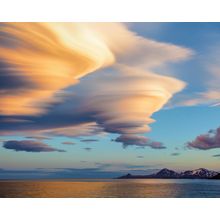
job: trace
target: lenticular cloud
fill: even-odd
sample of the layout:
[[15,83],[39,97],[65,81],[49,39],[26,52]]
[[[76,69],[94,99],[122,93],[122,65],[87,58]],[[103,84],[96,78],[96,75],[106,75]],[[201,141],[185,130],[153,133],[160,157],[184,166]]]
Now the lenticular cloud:
[[[119,67],[118,72],[116,72],[100,75],[96,77],[92,77],[93,79],[86,82],[82,82],[79,86],[81,103],[79,104],[89,113],[91,113],[93,118],[99,126],[103,128],[105,132],[121,134],[126,135],[126,139],[119,139],[126,145],[134,145],[129,142],[131,141],[126,142],[126,140],[131,139],[128,136],[134,137],[134,135],[146,133],[150,131],[149,124],[155,121],[151,118],[152,114],[162,108],[165,103],[171,98],[173,94],[181,90],[185,85],[182,81],[166,76],[161,76],[150,72],[146,72],[132,68]],[[132,138],[133,142],[132,143],[139,145],[139,139]],[[150,143],[147,141],[146,145]]]
[[[68,23],[7,23],[1,25],[0,58],[0,81],[2,81],[0,89],[1,106],[0,111],[4,125],[4,133],[7,129],[12,130],[11,125],[21,132],[23,130],[43,134],[71,136],[92,135],[102,132],[115,133],[120,136],[117,140],[125,145],[140,145],[140,135],[150,131],[149,123],[155,122],[151,115],[162,108],[172,97],[176,93],[180,91],[185,87],[185,83],[173,77],[157,74],[153,68],[185,59],[193,55],[191,50],[171,44],[163,43],[144,38],[129,30],[125,25],[117,23],[78,23],[74,24]],[[68,89],[68,103],[63,99]],[[146,144],[155,148],[153,143],[145,140]],[[164,146],[156,144],[157,149]],[[60,106],[56,110],[57,102]],[[11,120],[10,116],[16,117]],[[17,123],[11,121],[16,119]]]
[[[2,103],[0,113],[5,115],[24,114],[37,114],[42,113],[46,104],[54,102],[54,95],[61,90],[69,86],[77,83],[78,79],[92,72],[113,62],[114,56],[105,43],[98,34],[86,25],[63,23],[9,23],[2,25],[1,29],[0,54],[0,60],[4,62],[0,66],[1,79],[5,81],[4,84],[8,84],[8,88],[1,88],[0,98]],[[12,81],[15,77],[15,82],[21,81],[15,85],[13,89]]]

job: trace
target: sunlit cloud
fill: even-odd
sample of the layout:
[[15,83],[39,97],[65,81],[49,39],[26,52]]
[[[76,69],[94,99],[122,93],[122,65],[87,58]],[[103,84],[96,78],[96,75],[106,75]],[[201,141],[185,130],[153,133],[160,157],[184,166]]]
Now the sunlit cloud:
[[[3,63],[0,67],[1,80],[5,81],[9,88],[1,88],[0,96],[2,105],[1,106],[0,113],[5,115],[24,114],[37,114],[41,113],[49,103],[56,101],[54,95],[61,90],[76,83],[83,76],[113,62],[115,58],[103,40],[90,28],[86,25],[67,23],[9,23],[1,25],[0,40],[0,59]],[[18,82],[12,86],[13,79]]]
[[[1,106],[0,111],[0,120],[4,129],[0,129],[0,134],[23,133],[41,136],[45,135],[75,137],[88,136],[106,133],[114,133],[120,136],[115,140],[124,146],[133,145],[143,146],[139,137],[143,138],[145,145],[157,149],[165,148],[162,143],[139,136],[151,130],[150,124],[154,122],[152,115],[159,110],[177,93],[184,89],[186,83],[173,77],[157,74],[154,68],[189,58],[194,53],[190,49],[167,43],[159,42],[144,38],[129,30],[126,25],[118,23],[32,23],[10,23],[2,25],[0,47],[0,77],[4,82],[0,89]],[[4,122],[5,116],[9,120]],[[82,77],[85,78],[79,82]]]
[[211,130],[207,133],[206,134],[202,134],[196,137],[194,140],[187,143],[186,146],[191,149],[208,150],[216,148],[220,148],[220,128],[215,129],[217,130]]
[[103,129],[102,128],[98,126],[96,122],[87,122],[83,123],[80,123],[75,125],[58,128],[47,129],[43,129],[39,132],[45,133],[44,134],[60,136],[73,137],[89,136],[101,134],[103,133]]
[[103,128],[104,132],[113,133],[128,135],[134,135],[141,134],[151,131],[149,124],[153,123],[152,114],[161,109],[174,94],[184,88],[185,83],[172,77],[162,76],[154,73],[141,70],[135,68],[131,68],[120,66],[112,73],[109,72],[105,74],[94,75],[91,80],[85,80],[77,87],[80,91],[76,91],[76,97],[78,92],[81,99],[80,105],[88,112],[96,122],[99,127]]

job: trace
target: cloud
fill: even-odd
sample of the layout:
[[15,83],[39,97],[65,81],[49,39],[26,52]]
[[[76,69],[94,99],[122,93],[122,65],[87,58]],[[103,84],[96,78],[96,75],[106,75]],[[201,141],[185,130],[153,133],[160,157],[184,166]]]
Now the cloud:
[[215,154],[217,155],[213,155],[213,157],[220,157],[220,154]]
[[109,169],[105,170],[101,167],[83,168],[60,168],[48,169],[44,168],[38,169],[23,170],[13,169],[0,169],[0,179],[51,179],[83,178],[115,178],[120,176],[128,172],[133,171],[131,172],[135,174],[144,173],[151,173],[155,171],[155,169],[153,170],[144,170],[141,168],[132,169],[132,165],[124,170],[119,170],[118,167],[114,167],[114,165],[110,168],[109,166]]
[[183,60],[192,56],[193,55],[193,51],[187,48],[177,46],[173,44],[165,43],[156,41],[138,36],[136,33],[129,30],[128,27],[120,23],[101,23],[98,25],[94,23],[90,26],[103,35],[102,37],[114,55],[117,63],[124,64],[132,66],[138,66],[144,69],[148,69],[153,67],[162,65],[167,62],[175,62]]
[[152,165],[139,165],[133,164],[115,163],[110,163],[96,162],[95,165],[97,168],[103,171],[120,171],[124,173],[127,173],[132,171],[133,174],[133,172],[142,173],[149,173],[153,170],[160,168],[160,167],[164,165],[158,164]]
[[[72,121],[73,125],[69,126],[69,125],[71,122],[71,118],[69,118],[69,122],[63,122],[67,125],[66,127],[56,128],[47,129],[47,128],[43,130],[43,133],[50,135],[62,136],[69,137],[76,137],[87,136],[91,136],[104,133],[103,132],[103,128],[99,127],[96,122],[86,122],[87,118],[85,118],[89,115],[84,114],[80,114],[79,117],[81,118],[82,122],[77,122],[77,114],[75,115],[73,114],[74,119],[76,124],[74,125],[74,120],[73,123]],[[68,112],[68,109],[65,109],[64,112]],[[70,117],[72,116],[70,115],[69,115]]]
[[[144,38],[129,30],[125,25],[117,23],[78,24],[62,23],[10,23],[4,25],[0,35],[4,35],[0,44],[0,59],[3,63],[0,67],[0,73],[5,81],[0,94],[2,106],[0,113],[0,133],[7,135],[12,133],[33,135],[48,135],[74,137],[97,135],[104,132],[119,134],[118,140],[125,146],[133,145],[144,146],[139,136],[150,131],[150,124],[154,122],[152,115],[161,109],[172,97],[186,86],[184,82],[173,77],[157,74],[153,69],[171,62],[181,61],[188,58],[193,54],[190,49],[156,41]],[[145,140],[144,145],[156,149],[165,148],[162,143]]]
[[84,147],[86,148],[82,148],[87,151],[91,151],[93,149],[89,147]]
[[27,136],[24,138],[30,139],[43,140],[51,140],[51,138],[50,137],[42,136]]
[[[168,105],[168,107],[181,106],[191,106],[204,105],[215,106],[219,106],[220,104],[220,90],[217,90],[211,87],[206,90],[207,91],[201,92],[197,92],[197,93],[184,96],[177,98],[180,100]],[[220,83],[220,79],[216,81],[219,81]]]
[[84,139],[79,141],[87,143],[95,142],[98,142],[100,140],[96,139]]
[[137,158],[142,159],[145,157],[143,156],[137,156]]
[[163,149],[167,148],[162,144],[164,143],[153,141],[143,136],[131,135],[122,135],[115,139],[116,142],[120,142],[124,144],[122,145],[125,147],[132,145],[134,145],[144,147],[150,147],[154,149]]
[[[220,54],[219,51],[220,47],[219,43],[213,42],[212,44],[208,45],[208,49],[202,52],[198,58],[197,56],[197,62],[199,62],[201,66],[201,69],[199,73],[199,77],[192,77],[191,82],[189,83],[192,89],[190,92],[177,96],[175,100],[172,100],[168,107],[185,106],[195,106],[199,105],[218,106],[220,105],[220,91],[219,87],[220,81],[220,71],[219,58]],[[196,63],[195,66],[196,68]]]
[[94,167],[96,168],[72,168],[52,169],[41,169],[21,170],[16,170],[18,169],[12,170],[4,169],[0,170],[0,179],[55,179],[76,178],[115,178],[124,174],[120,171],[103,171],[98,168]]
[[[190,50],[170,44],[162,43],[143,38],[128,30],[125,25],[117,23],[110,23],[106,24],[100,23],[6,23],[1,24],[0,61],[0,75],[1,87],[0,96],[2,104],[0,113],[6,115],[32,115],[41,114],[46,111],[50,104],[61,100],[56,95],[60,93],[62,94],[62,90],[77,83],[82,77],[101,68],[117,63],[143,66],[147,68],[153,67],[171,61],[178,61],[190,56],[192,52]],[[117,35],[113,34],[117,31]]]
[[181,154],[179,153],[171,153],[171,156],[179,156]]
[[35,141],[22,140],[22,141],[11,140],[9,141],[4,142],[2,147],[6,149],[8,149],[16,151],[34,152],[55,152],[53,151],[61,152],[65,152],[64,150],[58,149],[51,147],[48,145],[44,143]]
[[96,122],[99,127],[103,128],[104,132],[111,133],[131,135],[142,134],[150,131],[149,124],[155,121],[151,117],[153,113],[161,109],[164,105],[172,96],[176,92],[180,91],[185,85],[184,83],[176,79],[170,77],[157,75],[153,73],[122,66],[119,67],[115,70],[100,74],[96,74],[82,81],[75,89],[75,99],[78,93],[81,100],[80,99],[79,105],[83,106],[83,110],[87,116],[91,115],[93,120]]
[[[148,125],[155,121],[151,117],[152,114],[162,108],[165,103],[172,97],[172,94],[177,92],[184,88],[185,83],[173,78],[159,75],[134,68],[121,66],[112,73],[103,74],[89,81],[89,86],[85,81],[81,84],[81,97],[86,91],[85,99],[87,103],[86,107],[91,111],[96,113],[94,117],[96,118],[97,122],[103,126],[106,132],[121,133],[144,133],[149,131],[150,129]],[[85,91],[82,91],[85,88]]]
[[75,145],[75,143],[74,142],[64,141],[66,142],[62,142],[62,144],[67,145]]
[[100,68],[110,64],[114,62],[114,56],[106,44],[95,30],[91,29],[88,24],[66,23],[6,23],[1,25],[0,58],[1,62],[3,62],[0,66],[0,78],[2,83],[1,87],[0,96],[2,105],[0,111],[0,113],[6,115],[37,114],[41,114],[49,104],[57,100],[54,96],[63,89],[71,85],[76,84],[81,77]]
[[211,130],[206,134],[202,134],[196,137],[194,140],[187,143],[186,146],[191,149],[192,148],[202,150],[207,150],[216,148],[220,148],[220,128],[215,129],[217,130]]
[[[115,178],[125,174],[125,173],[132,172],[132,174],[150,174],[156,172],[159,168],[164,167],[164,164],[138,165],[134,164],[114,163],[108,162],[110,163],[96,162],[93,164],[89,164],[88,165],[89,161],[81,161],[85,167],[71,167],[55,168],[57,167],[51,168],[40,168],[24,170],[22,169],[0,169],[0,179],[39,179],[39,178],[43,179],[47,179],[54,178],[52,179],[65,178]],[[88,167],[86,166],[91,165]]]

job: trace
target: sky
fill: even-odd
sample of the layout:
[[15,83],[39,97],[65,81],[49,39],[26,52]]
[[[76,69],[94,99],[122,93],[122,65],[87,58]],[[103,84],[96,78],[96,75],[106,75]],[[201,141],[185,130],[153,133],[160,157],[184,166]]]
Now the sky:
[[220,23],[143,23],[0,23],[0,30],[0,179],[13,178],[112,178],[126,173],[139,174],[148,174],[165,167],[178,171],[203,167],[213,170],[219,171],[220,155],[220,87]]

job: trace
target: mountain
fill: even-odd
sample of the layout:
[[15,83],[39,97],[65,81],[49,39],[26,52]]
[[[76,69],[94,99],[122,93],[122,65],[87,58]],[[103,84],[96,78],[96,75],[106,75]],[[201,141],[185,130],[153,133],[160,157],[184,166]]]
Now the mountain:
[[146,175],[136,175],[128,174],[124,176],[118,177],[118,179],[147,179],[151,178],[166,179],[208,179],[216,177],[216,179],[220,179],[220,175],[218,172],[205,169],[206,168],[201,168],[193,170],[189,170],[179,173],[176,172],[172,170],[165,168],[163,168],[158,172],[154,174]]
[[186,178],[211,178],[217,175],[219,173],[217,172],[208,170],[204,168],[200,168],[195,170],[190,170],[183,172],[179,175],[181,175],[181,177]]
[[154,174],[146,175],[133,175],[129,173],[126,175],[119,177],[119,179],[139,179],[143,178],[141,179],[154,178],[162,178],[160,179],[164,178],[169,179],[179,178],[180,176],[180,174],[172,170],[166,169],[168,168],[164,168],[162,169],[158,172]]
[[211,179],[220,179],[220,173],[218,173],[218,174],[212,177]]
[[155,178],[177,178],[181,175],[180,174],[172,170],[170,170],[166,168],[165,168],[161,170],[154,175]]

